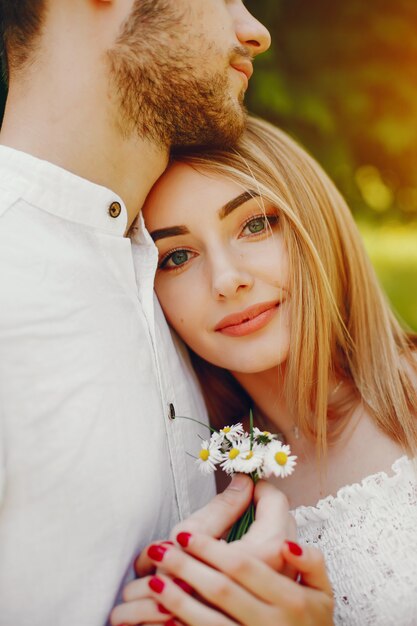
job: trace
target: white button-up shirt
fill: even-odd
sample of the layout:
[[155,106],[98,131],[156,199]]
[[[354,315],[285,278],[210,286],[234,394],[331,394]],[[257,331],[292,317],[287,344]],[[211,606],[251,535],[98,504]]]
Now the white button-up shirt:
[[0,626],[104,626],[122,584],[130,577],[133,556],[153,539],[167,536],[174,523],[205,503],[214,493],[214,482],[198,473],[191,455],[199,450],[198,432],[205,437],[209,432],[190,421],[169,418],[170,411],[206,422],[206,414],[199,391],[182,347],[171,335],[152,291],[158,252],[141,222],[133,240],[124,237],[128,215],[121,199],[109,190],[78,177],[54,165],[0,145]]

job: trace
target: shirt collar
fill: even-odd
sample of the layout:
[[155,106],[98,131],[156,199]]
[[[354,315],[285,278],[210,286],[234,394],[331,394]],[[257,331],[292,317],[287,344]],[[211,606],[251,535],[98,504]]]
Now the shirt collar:
[[13,188],[23,200],[43,210],[67,220],[74,222],[115,235],[124,236],[128,219],[126,207],[120,197],[109,189],[82,178],[58,166],[7,146],[0,145],[0,164],[3,175],[5,174],[8,188]]
[[128,232],[128,236],[135,244],[148,247],[158,249],[153,241],[151,236],[146,228],[142,213],[141,211],[133,222]]

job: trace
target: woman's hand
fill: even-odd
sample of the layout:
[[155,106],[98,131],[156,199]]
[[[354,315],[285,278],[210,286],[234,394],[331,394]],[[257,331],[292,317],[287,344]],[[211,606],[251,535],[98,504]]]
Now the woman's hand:
[[[289,506],[286,496],[270,483],[262,480],[257,483],[255,489],[252,481],[246,474],[236,474],[230,484],[223,492],[218,494],[204,507],[196,511],[192,515],[175,526],[169,538],[174,539],[181,532],[205,534],[211,537],[220,538],[224,536],[233,524],[243,513],[253,498],[256,507],[255,520],[240,541],[244,544],[245,552],[252,555],[268,564],[276,570],[282,572],[284,566],[281,548],[285,539],[294,539],[296,535],[296,525],[293,517],[289,512]],[[143,577],[155,571],[154,563],[149,559],[146,549],[137,558],[135,564],[135,570],[138,577]],[[287,575],[292,576],[291,568],[285,566]]]
[[332,592],[321,553],[313,548],[301,549],[298,545],[291,542],[284,543],[281,551],[284,562],[299,572],[300,584],[279,573],[247,552],[242,541],[227,544],[207,536],[181,532],[176,539],[182,549],[168,543],[155,544],[148,549],[148,556],[160,569],[157,576],[150,576],[132,582],[124,589],[125,604],[116,607],[112,614],[111,622],[114,626],[147,623],[161,624],[169,622],[169,626],[183,622],[191,626],[234,626],[239,623],[248,626],[277,626],[332,626],[333,602]]

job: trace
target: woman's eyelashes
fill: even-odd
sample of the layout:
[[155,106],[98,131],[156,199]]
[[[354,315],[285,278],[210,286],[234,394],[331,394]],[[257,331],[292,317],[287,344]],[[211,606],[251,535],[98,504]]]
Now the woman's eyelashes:
[[255,216],[251,216],[244,224],[241,233],[238,237],[250,237],[254,235],[259,235],[264,234],[271,231],[278,223],[279,219],[278,215],[274,213],[275,214],[262,214]]
[[160,260],[158,265],[158,269],[173,270],[178,269],[185,265],[188,261],[196,255],[196,253],[186,249],[178,248],[179,249],[172,250],[162,256]]
[[[274,228],[279,223],[279,217],[276,213],[268,214],[262,213],[258,215],[252,215],[244,221],[243,225],[239,226],[237,237],[238,239],[247,238],[261,238],[265,236],[269,236]],[[194,258],[199,254],[191,249],[177,247],[168,251],[161,256],[158,266],[159,270],[173,271],[182,269]]]

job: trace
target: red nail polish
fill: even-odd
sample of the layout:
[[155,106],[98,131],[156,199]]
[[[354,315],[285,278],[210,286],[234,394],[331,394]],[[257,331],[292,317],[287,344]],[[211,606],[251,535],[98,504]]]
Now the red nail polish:
[[155,576],[148,581],[149,588],[156,593],[162,593],[163,589],[164,589],[165,585],[164,581],[159,578]]
[[193,594],[194,590],[187,582],[179,578],[174,578],[173,581],[176,585],[180,587],[184,592],[190,595]]
[[297,543],[291,541],[287,541],[285,542],[287,545],[289,550],[292,554],[296,556],[300,556],[303,554],[303,550],[302,549]]
[[171,617],[171,619],[165,622],[165,626],[177,626],[177,622],[173,619]]
[[155,561],[160,562],[162,561],[167,550],[167,548],[162,545],[158,544],[152,544],[148,549],[147,553],[150,558]]
[[176,539],[177,541],[180,545],[181,546],[185,548],[189,545],[189,542],[192,536],[190,533],[186,532],[182,532],[177,535]]
[[158,604],[157,607],[160,613],[165,614],[170,614],[170,611],[165,608],[162,604]]

